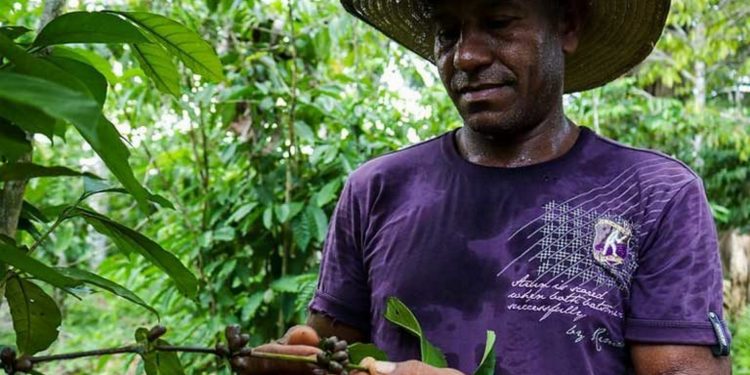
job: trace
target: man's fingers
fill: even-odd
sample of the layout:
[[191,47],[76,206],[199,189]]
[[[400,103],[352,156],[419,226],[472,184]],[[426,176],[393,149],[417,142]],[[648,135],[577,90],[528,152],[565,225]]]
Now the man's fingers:
[[259,352],[281,354],[293,355],[300,356],[313,356],[322,351],[318,348],[313,346],[305,345],[286,345],[274,343],[266,344],[255,348],[254,351]]
[[300,325],[290,328],[281,340],[279,340],[279,343],[291,345],[299,345],[318,346],[321,340],[315,330],[308,326]]
[[[282,360],[251,357],[234,357],[232,361],[233,368],[240,374],[264,375],[279,374],[310,374],[312,366],[306,363],[300,363],[290,362]],[[279,354],[310,357],[314,358],[320,349],[311,346],[303,345],[285,345],[274,343],[258,346],[252,351],[256,353]]]

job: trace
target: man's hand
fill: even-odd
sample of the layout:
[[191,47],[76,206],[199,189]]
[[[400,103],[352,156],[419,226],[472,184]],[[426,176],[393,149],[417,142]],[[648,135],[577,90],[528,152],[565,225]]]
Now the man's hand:
[[[421,362],[412,360],[398,363],[390,362],[376,361],[370,358],[367,358],[360,364],[370,369],[370,374],[373,375],[464,375],[460,371],[452,369],[442,369],[433,367]],[[356,372],[355,375],[367,375],[367,372]]]
[[[322,351],[317,347],[320,340],[314,329],[308,326],[295,326],[288,330],[283,337],[275,342],[257,347],[253,351],[260,352],[301,356],[313,356]],[[241,375],[267,375],[284,374],[293,375],[297,374],[304,375],[313,374],[311,365],[303,363],[294,363],[280,360],[262,359],[246,357],[235,357],[231,359],[232,370]],[[246,340],[231,339],[229,330],[227,336],[230,345],[230,349],[233,353],[246,345]]]

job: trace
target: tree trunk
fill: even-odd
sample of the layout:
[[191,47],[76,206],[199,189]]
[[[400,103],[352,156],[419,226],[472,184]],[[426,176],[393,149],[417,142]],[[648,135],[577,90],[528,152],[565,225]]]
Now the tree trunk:
[[724,288],[724,304],[728,316],[735,318],[742,314],[748,302],[750,295],[750,235],[742,234],[735,229],[724,232],[720,234],[720,249],[723,267],[725,283]]

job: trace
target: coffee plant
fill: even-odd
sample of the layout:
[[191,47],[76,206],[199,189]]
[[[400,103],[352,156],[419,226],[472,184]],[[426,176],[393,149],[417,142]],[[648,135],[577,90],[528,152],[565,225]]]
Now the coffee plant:
[[[148,191],[136,178],[128,161],[129,151],[116,128],[103,113],[108,87],[107,74],[88,57],[62,45],[86,43],[121,44],[128,47],[138,61],[144,75],[152,80],[159,90],[177,97],[181,92],[179,75],[174,60],[178,59],[196,74],[216,82],[223,80],[222,66],[212,47],[198,35],[178,22],[154,13],[103,11],[99,12],[71,12],[55,18],[42,27],[29,44],[15,41],[31,31],[21,26],[0,26],[0,180],[3,184],[0,219],[0,289],[10,309],[19,357],[9,347],[3,350],[3,365],[8,372],[31,371],[34,363],[48,361],[49,357],[33,357],[36,353],[45,350],[57,339],[62,316],[59,306],[42,285],[51,287],[75,297],[85,288],[94,288],[109,292],[156,312],[133,292],[114,282],[82,268],[51,266],[35,257],[37,251],[62,223],[71,220],[81,220],[112,241],[121,252],[140,255],[166,274],[185,297],[195,298],[199,282],[176,256],[140,232],[106,216],[86,204],[90,197],[101,194],[125,193],[132,197],[143,214],[148,214],[160,207],[173,207],[167,200]],[[75,129],[123,187],[112,187],[99,176],[58,165],[33,164],[34,138],[40,136],[52,141],[63,138],[68,126]],[[78,200],[53,208],[38,208],[24,197],[25,185],[30,179],[71,177],[84,177],[84,185]],[[156,330],[146,335],[135,333],[142,346],[131,350],[146,358],[150,355],[148,343],[160,344],[158,337],[162,332]],[[29,243],[18,242],[17,230],[26,232],[32,237]],[[47,226],[42,232],[36,229],[37,224]],[[176,363],[173,357],[167,363]]]

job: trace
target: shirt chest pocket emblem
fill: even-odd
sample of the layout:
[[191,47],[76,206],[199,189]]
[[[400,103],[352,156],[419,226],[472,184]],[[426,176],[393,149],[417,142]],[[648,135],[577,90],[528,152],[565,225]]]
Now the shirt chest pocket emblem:
[[632,229],[626,224],[619,224],[609,219],[599,218],[594,227],[595,231],[592,249],[593,256],[597,262],[606,267],[618,266],[624,263],[628,256],[630,239],[632,238]]

